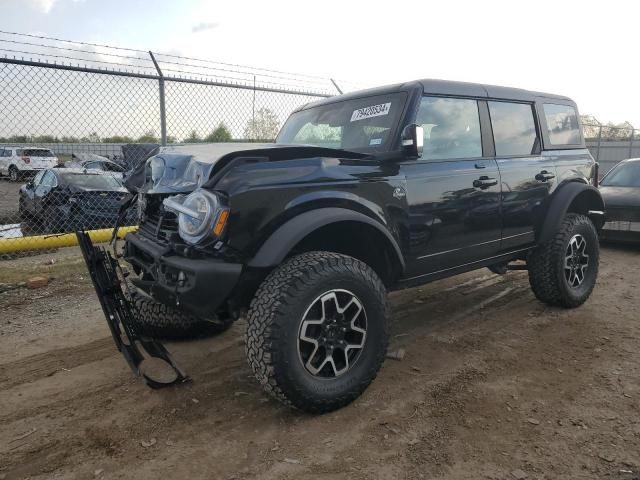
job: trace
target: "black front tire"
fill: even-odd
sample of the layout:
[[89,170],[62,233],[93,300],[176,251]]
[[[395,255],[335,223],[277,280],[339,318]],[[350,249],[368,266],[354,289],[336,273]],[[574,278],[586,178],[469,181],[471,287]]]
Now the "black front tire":
[[[565,308],[574,308],[584,303],[590,296],[595,286],[599,267],[599,241],[597,232],[595,227],[589,218],[581,214],[569,213],[564,219],[555,235],[552,239],[536,248],[531,254],[528,260],[528,268],[530,285],[536,297],[544,303]],[[572,260],[567,260],[571,247],[570,243],[576,239],[581,239],[585,241],[584,251],[587,265],[581,280],[578,284],[579,277],[575,282],[571,272]]]
[[19,201],[19,216],[21,220],[26,220],[30,217],[28,213],[24,204],[24,201],[20,196]]
[[[65,224],[64,218],[56,207],[52,205],[49,205],[44,208],[43,213],[42,220],[44,231],[49,234],[54,234],[64,232],[65,228],[70,226]],[[69,228],[66,229],[70,230]]]
[[[246,352],[249,364],[259,382],[269,394],[283,403],[311,413],[325,413],[345,406],[361,395],[376,376],[384,360],[388,344],[388,305],[385,287],[374,271],[364,263],[354,258],[330,252],[308,252],[293,257],[271,272],[258,289],[249,309],[246,337]],[[342,303],[345,310],[350,303],[363,307],[357,312],[365,312],[366,334],[359,340],[362,344],[351,364],[347,361],[342,374],[337,372],[338,355],[348,356],[348,347],[335,347],[336,358],[332,367],[327,363],[329,370],[312,373],[303,359],[301,342],[304,321],[313,305],[322,302],[322,318],[326,318],[324,298],[334,292],[336,296],[349,293],[357,301]],[[343,325],[353,325],[360,313],[348,314],[343,309],[342,319]]]
[[151,338],[167,340],[186,340],[219,334],[227,330],[233,323],[233,319],[215,319],[209,320],[199,318],[164,304],[144,295],[138,295],[134,300],[134,328],[140,333]]

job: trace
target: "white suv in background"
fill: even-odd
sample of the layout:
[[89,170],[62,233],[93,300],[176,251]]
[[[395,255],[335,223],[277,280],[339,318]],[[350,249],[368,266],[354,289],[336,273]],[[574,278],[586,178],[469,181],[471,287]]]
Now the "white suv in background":
[[45,148],[0,146],[0,175],[8,175],[12,181],[17,182],[23,177],[35,175],[39,171],[54,167],[58,165],[58,159],[54,153],[49,149]]

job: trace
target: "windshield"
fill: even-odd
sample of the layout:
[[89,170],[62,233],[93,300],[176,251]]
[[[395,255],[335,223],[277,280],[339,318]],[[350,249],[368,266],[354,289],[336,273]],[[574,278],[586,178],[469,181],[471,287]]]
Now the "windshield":
[[22,154],[23,156],[36,157],[54,157],[54,153],[50,150],[40,149],[24,149]]
[[322,147],[342,149],[369,153],[389,151],[392,147],[393,133],[403,109],[406,98],[406,93],[395,93],[341,101],[309,108],[292,114],[285,123],[276,139],[276,143],[287,144],[313,145]]
[[616,167],[610,172],[606,176],[602,181],[601,185],[606,186],[629,187],[640,187],[640,160],[632,162],[621,164]]
[[121,188],[122,186],[121,182],[113,176],[108,174],[92,174],[70,173],[61,174],[69,184],[84,188],[93,189],[97,189],[112,190]]

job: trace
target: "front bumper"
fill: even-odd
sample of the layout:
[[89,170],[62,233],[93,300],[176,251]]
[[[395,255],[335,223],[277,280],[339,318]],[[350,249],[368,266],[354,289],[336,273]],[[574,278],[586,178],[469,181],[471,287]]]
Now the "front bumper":
[[157,300],[168,305],[181,308],[201,318],[212,318],[218,309],[229,296],[236,285],[242,272],[242,264],[231,263],[215,258],[186,258],[178,255],[166,248],[138,234],[131,233],[126,235],[125,259],[146,274],[144,280],[133,280],[134,285],[143,290]]

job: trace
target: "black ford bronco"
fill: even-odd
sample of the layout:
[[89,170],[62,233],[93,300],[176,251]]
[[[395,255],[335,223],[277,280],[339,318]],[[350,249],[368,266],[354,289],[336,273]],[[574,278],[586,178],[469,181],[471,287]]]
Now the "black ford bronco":
[[[189,336],[205,330],[222,331],[240,316],[247,315],[246,353],[256,378],[270,394],[290,405],[311,412],[326,412],[346,405],[360,395],[376,375],[384,359],[388,342],[387,291],[410,287],[486,266],[500,274],[511,268],[527,269],[534,296],[547,304],[568,308],[580,306],[590,296],[597,278],[599,254],[598,231],[604,223],[604,203],[596,187],[597,165],[586,148],[575,103],[569,98],[509,88],[455,82],[423,80],[352,93],[308,104],[289,115],[274,144],[222,144],[165,148],[145,162],[132,182],[140,220],[139,230],[125,237],[124,256],[135,272],[132,313],[124,326],[126,332],[160,348],[148,338]],[[103,304],[109,289],[98,290]]]

